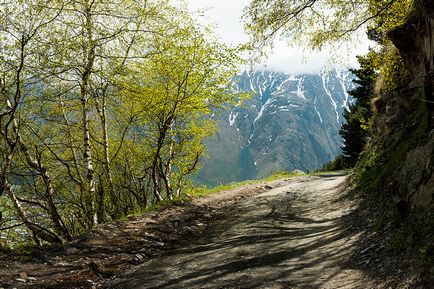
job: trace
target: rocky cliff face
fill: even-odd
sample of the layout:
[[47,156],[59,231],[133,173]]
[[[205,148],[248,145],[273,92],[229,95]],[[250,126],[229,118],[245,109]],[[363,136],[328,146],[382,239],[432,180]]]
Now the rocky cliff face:
[[374,127],[374,136],[363,156],[356,171],[360,182],[360,187],[364,187],[377,192],[382,198],[391,196],[396,211],[402,220],[409,212],[428,207],[432,204],[434,193],[434,178],[433,174],[434,164],[434,67],[434,2],[426,0],[415,1],[415,9],[413,14],[406,23],[391,31],[388,36],[399,51],[403,59],[406,72],[398,88],[390,92],[382,94],[380,99],[375,104],[376,112]]
[[208,157],[199,175],[202,182],[211,185],[264,177],[278,171],[291,171],[297,169],[305,171],[317,168],[340,153],[341,139],[338,132],[343,120],[342,113],[348,106],[351,100],[346,91],[353,87],[352,81],[353,77],[348,71],[340,70],[336,70],[319,74],[291,75],[269,71],[257,71],[250,73],[246,72],[234,80],[236,89],[241,92],[253,92],[253,97],[245,103],[219,116],[220,120],[219,134],[208,142]]

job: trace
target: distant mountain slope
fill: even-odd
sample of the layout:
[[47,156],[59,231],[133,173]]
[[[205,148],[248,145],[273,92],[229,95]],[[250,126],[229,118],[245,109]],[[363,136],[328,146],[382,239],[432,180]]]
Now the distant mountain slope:
[[351,100],[346,91],[353,87],[352,76],[348,71],[334,70],[329,72],[320,74],[308,74],[295,76],[269,71],[257,71],[250,73],[245,72],[235,80],[237,89],[242,92],[253,91],[255,96],[244,104],[220,115],[220,129],[218,134],[208,141],[208,156],[199,174],[199,180],[206,184],[213,185],[267,176],[277,171],[298,169],[306,171],[317,168],[337,155],[340,151],[341,140],[338,131],[343,120],[342,115],[343,110],[348,107]]

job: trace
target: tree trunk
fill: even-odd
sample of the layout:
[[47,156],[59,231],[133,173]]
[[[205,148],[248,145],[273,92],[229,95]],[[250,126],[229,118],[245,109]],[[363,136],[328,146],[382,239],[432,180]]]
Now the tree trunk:
[[81,192],[83,192],[83,186],[84,182],[82,174],[79,167],[79,162],[78,155],[75,148],[73,136],[71,129],[71,125],[65,111],[65,106],[64,102],[62,98],[60,98],[60,103],[62,110],[62,115],[66,125],[66,132],[68,137],[69,147],[71,151],[73,158],[73,160],[74,168],[77,174]]
[[[46,189],[46,202],[49,215],[53,224],[54,229],[56,232],[67,240],[71,240],[71,236],[68,231],[64,225],[62,220],[57,210],[55,203],[53,199],[54,191],[51,178],[46,167],[42,164],[37,162],[30,154],[28,149],[23,140],[19,131],[17,121],[14,117],[11,122],[12,124],[12,129],[16,138],[15,142],[18,146],[19,150],[23,153],[26,161],[29,166],[39,172],[44,182]],[[21,212],[18,212],[20,216],[25,216],[25,213],[22,209],[17,200],[15,200],[14,206],[17,210],[21,210]],[[10,188],[11,193],[9,195],[11,199],[14,203],[14,194]],[[12,107],[9,102],[7,105],[8,109],[12,111]],[[3,181],[5,185],[7,188],[6,182],[7,182],[5,175]],[[3,136],[5,139],[10,138],[4,134]],[[13,143],[13,139],[9,139],[8,142]],[[26,222],[23,218],[23,222],[27,223]],[[2,172],[5,173],[7,169]],[[10,164],[10,160],[8,166],[8,168]]]
[[[96,226],[98,223],[96,203],[96,186],[95,175],[91,151],[90,140],[90,133],[88,111],[88,100],[87,96],[84,96],[81,101],[82,103],[82,118],[83,140],[83,155],[86,167],[87,175],[86,173],[87,187],[87,191],[90,209],[91,217],[91,227]],[[82,94],[86,94],[84,87],[82,90]]]
[[90,8],[90,3],[86,3],[85,10],[85,15],[86,21],[84,31],[88,46],[85,49],[85,57],[84,61],[85,65],[84,70],[81,76],[81,84],[80,89],[82,109],[82,119],[83,141],[83,155],[86,168],[87,189],[91,218],[90,222],[91,227],[97,226],[98,222],[96,203],[97,202],[96,189],[96,184],[95,175],[91,151],[90,134],[89,107],[89,82],[93,67],[96,55],[95,54],[95,44],[92,35],[93,35]]
[[[108,127],[107,120],[107,113],[106,109],[107,103],[106,96],[104,90],[102,98],[102,102],[101,106],[97,101],[97,108],[98,114],[100,118],[103,134],[104,155],[104,159],[105,175],[106,175],[109,187],[109,195],[112,207],[116,207],[119,201],[119,198],[115,191],[111,169],[111,163],[109,147]],[[114,212],[114,217],[115,219],[119,212]]]
[[30,167],[38,171],[44,181],[46,188],[46,203],[47,207],[55,232],[63,237],[68,241],[72,239],[62,220],[62,219],[58,212],[53,198],[54,194],[54,191],[51,178],[46,167],[42,164],[33,159],[28,150],[22,139],[20,133],[16,132],[18,143],[20,147],[20,151],[24,153],[26,161]]
[[[154,161],[154,163],[152,169],[152,176],[153,190],[153,194],[157,200],[158,201],[163,201],[159,188],[158,171],[158,167],[157,161]],[[157,157],[155,157],[155,160],[157,160]]]
[[30,221],[26,213],[23,209],[20,203],[14,193],[11,186],[4,175],[1,177],[3,182],[2,186],[3,190],[5,190],[9,197],[11,201],[19,216],[25,225],[27,227],[34,237],[36,244],[40,245],[39,239],[47,242],[51,244],[61,244],[62,240],[55,234],[31,222]]

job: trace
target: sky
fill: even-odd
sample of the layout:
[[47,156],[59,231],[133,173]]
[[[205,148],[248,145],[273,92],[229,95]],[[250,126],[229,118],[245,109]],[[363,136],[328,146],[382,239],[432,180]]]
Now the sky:
[[[321,52],[310,52],[302,47],[289,47],[285,41],[277,39],[272,52],[268,54],[268,59],[263,63],[259,67],[295,75],[303,73],[316,73],[322,70],[337,67],[357,67],[356,55],[367,53],[370,42],[366,39],[362,39],[355,50],[354,45],[351,48],[345,47],[338,49],[333,53],[331,48],[327,48]],[[244,7],[247,6],[250,0],[186,0],[190,10],[195,11],[198,9],[206,9],[204,16],[199,19],[202,23],[217,25],[216,29],[217,33],[225,43],[232,45],[236,45],[248,40],[248,37],[244,31],[241,19]],[[331,59],[330,55],[335,55]],[[338,57],[339,63],[336,62]]]

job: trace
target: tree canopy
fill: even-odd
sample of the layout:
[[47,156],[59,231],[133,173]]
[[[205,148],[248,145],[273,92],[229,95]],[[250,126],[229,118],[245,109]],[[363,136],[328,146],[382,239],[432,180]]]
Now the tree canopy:
[[342,126],[339,132],[343,139],[342,151],[346,166],[353,167],[356,163],[367,142],[370,135],[370,120],[372,116],[371,102],[374,97],[374,92],[375,80],[377,76],[373,62],[374,62],[377,56],[375,52],[371,51],[367,56],[361,56],[357,58],[360,64],[360,69],[352,69],[351,72],[355,75],[356,79],[353,81],[357,86],[356,88],[348,92],[356,101],[352,104],[351,103],[349,110],[344,112],[345,123]]
[[244,16],[246,23],[245,27],[251,36],[251,48],[261,49],[265,46],[272,44],[273,39],[280,34],[291,44],[302,44],[314,49],[320,49],[325,45],[350,40],[360,28],[374,30],[377,37],[389,29],[403,22],[408,15],[412,4],[412,0],[350,0],[346,1],[326,0],[253,0],[245,10]]

